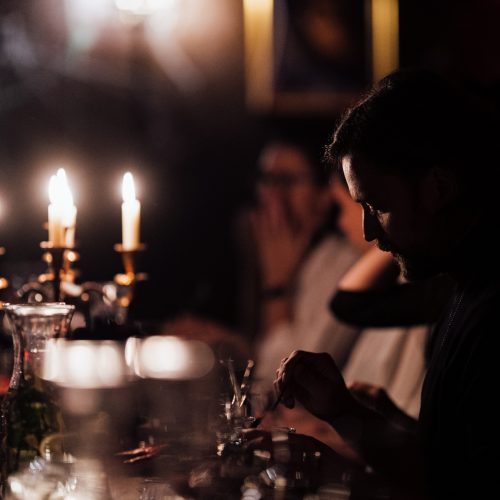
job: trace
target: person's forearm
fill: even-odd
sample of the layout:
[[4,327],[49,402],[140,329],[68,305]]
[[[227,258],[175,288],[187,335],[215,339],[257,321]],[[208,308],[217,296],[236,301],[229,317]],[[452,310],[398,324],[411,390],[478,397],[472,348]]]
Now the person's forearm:
[[378,413],[355,401],[349,412],[333,419],[329,423],[358,453],[376,472],[397,486],[399,490],[406,493],[408,498],[424,498],[424,472],[421,455],[420,445],[416,433],[407,431],[393,424]]
[[398,266],[391,254],[382,251],[377,248],[373,248],[366,252],[345,274],[339,283],[339,289],[349,291],[357,291],[382,289],[395,283],[400,273]]

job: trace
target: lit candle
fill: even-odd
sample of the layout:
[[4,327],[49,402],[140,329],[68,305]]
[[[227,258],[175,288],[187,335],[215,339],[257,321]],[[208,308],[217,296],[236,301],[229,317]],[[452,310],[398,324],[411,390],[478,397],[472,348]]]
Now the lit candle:
[[49,195],[50,203],[48,209],[48,236],[49,242],[55,247],[59,247],[74,248],[76,220],[77,210],[73,202],[73,198],[69,187],[64,169],[60,168],[57,172],[57,174],[52,176],[49,183]]
[[133,178],[131,173],[127,172],[123,177],[122,192],[123,201],[122,206],[122,249],[128,251],[138,249],[140,242],[140,203],[136,198]]

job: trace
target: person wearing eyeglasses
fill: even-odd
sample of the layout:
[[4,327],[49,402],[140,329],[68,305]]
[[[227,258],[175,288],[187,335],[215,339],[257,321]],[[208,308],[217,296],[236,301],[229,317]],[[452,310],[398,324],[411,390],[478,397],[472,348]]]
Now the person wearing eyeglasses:
[[329,175],[321,161],[322,148],[304,139],[287,138],[270,141],[262,150],[259,160],[259,175],[257,181],[257,205],[251,215],[251,225],[256,251],[259,280],[260,327],[255,346],[257,356],[256,375],[271,390],[277,364],[291,349],[300,348],[318,352],[327,351],[342,367],[359,335],[359,328],[346,325],[333,317],[327,307],[341,277],[368,246],[364,240],[358,248],[336,229],[333,198],[329,186]]

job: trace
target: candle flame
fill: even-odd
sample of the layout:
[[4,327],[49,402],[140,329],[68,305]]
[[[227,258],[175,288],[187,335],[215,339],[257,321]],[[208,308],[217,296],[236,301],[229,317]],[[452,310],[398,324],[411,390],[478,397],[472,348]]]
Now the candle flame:
[[49,197],[50,203],[66,207],[73,207],[73,199],[71,191],[69,187],[65,171],[63,168],[59,168],[56,175],[52,175],[49,182]]
[[131,202],[136,200],[135,189],[132,173],[128,172],[124,174],[122,186],[122,196],[124,202]]
[[49,182],[49,199],[51,204],[53,204],[57,203],[58,197],[58,180],[56,176],[52,175]]
[[59,168],[57,171],[57,178],[60,179],[61,183],[63,184],[67,184],[67,179],[65,171],[63,168]]

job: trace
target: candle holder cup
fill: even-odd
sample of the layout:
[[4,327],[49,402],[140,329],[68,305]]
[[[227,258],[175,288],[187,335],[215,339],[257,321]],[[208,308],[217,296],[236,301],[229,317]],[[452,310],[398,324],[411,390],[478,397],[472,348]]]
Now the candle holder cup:
[[147,273],[139,273],[136,271],[137,263],[140,253],[146,249],[146,244],[141,244],[133,249],[125,249],[122,244],[115,244],[114,249],[117,253],[121,254],[123,266],[125,272],[123,273],[116,274],[114,278],[115,283],[120,286],[126,288],[126,293],[122,295],[118,298],[119,305],[124,308],[128,308],[134,296],[134,288],[136,283],[147,279]]
[[41,283],[51,282],[52,286],[53,300],[60,301],[64,299],[64,290],[61,284],[63,282],[74,283],[77,273],[72,267],[73,263],[77,261],[79,257],[78,253],[72,248],[55,246],[50,242],[41,242],[40,246],[44,251],[43,260],[47,263],[48,267],[47,272],[39,276],[38,281]]

